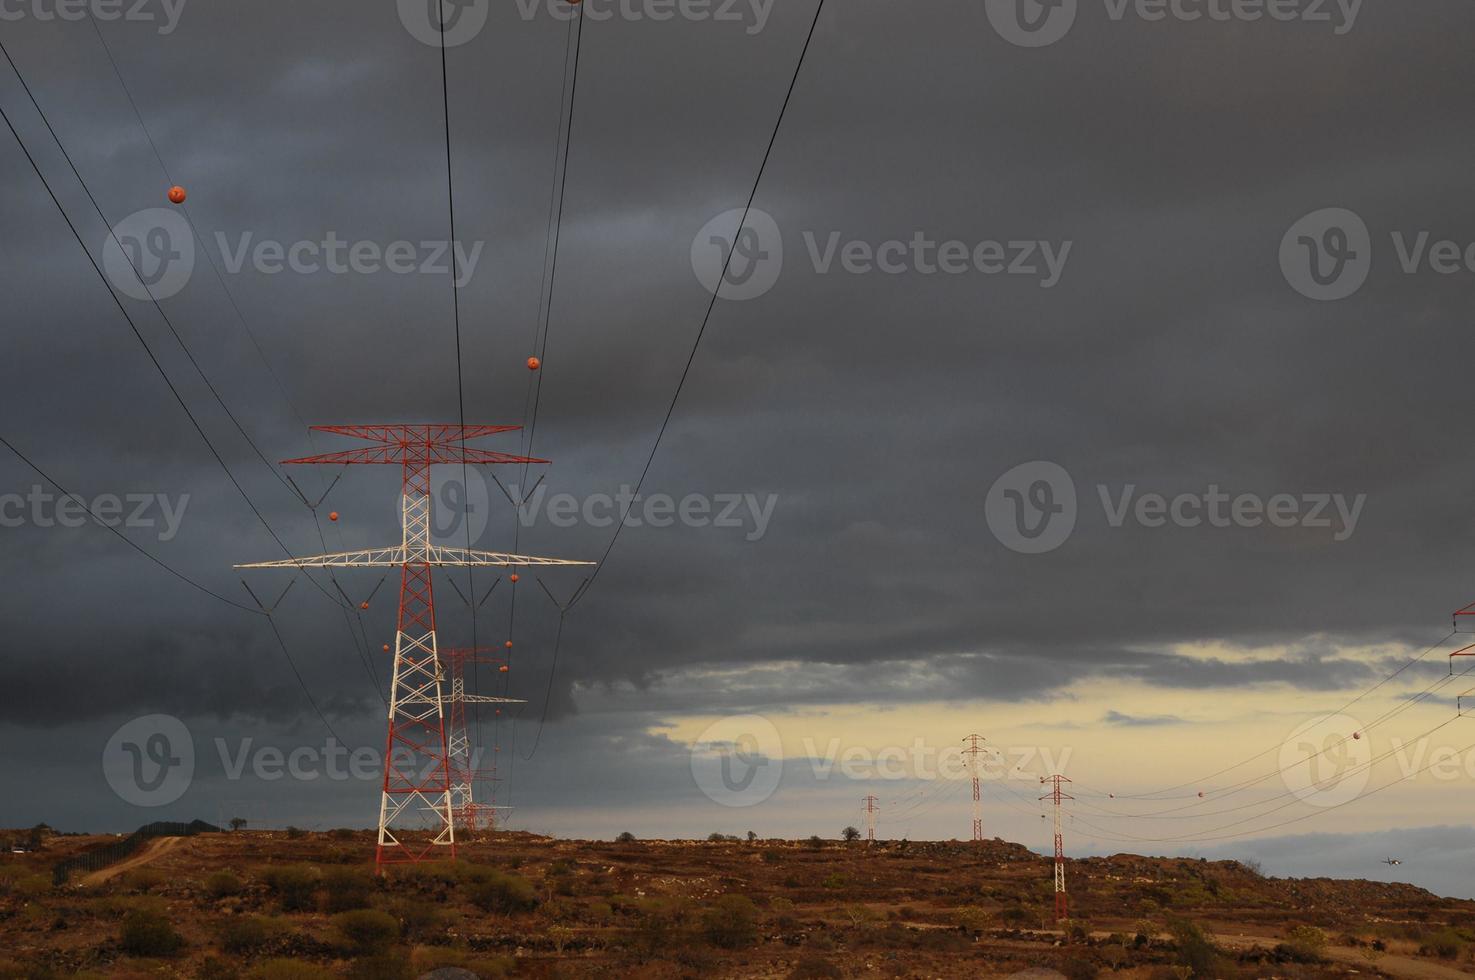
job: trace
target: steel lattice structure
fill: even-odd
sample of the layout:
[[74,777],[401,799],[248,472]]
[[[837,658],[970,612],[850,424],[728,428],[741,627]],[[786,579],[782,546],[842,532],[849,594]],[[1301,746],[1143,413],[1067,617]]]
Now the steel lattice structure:
[[981,778],[978,766],[978,757],[982,749],[979,744],[984,738],[976,734],[971,734],[963,739],[970,746],[962,751],[967,756],[972,785],[972,822],[971,839],[975,842],[983,841],[983,825],[981,807]]
[[[345,435],[376,443],[370,447],[287,460],[287,464],[400,465],[402,473],[401,512],[402,541],[398,546],[236,566],[242,568],[401,568],[401,581],[376,852],[376,867],[424,860],[440,846],[455,856],[455,795],[446,721],[445,671],[438,647],[431,571],[436,566],[468,567],[573,566],[594,563],[440,547],[431,544],[431,470],[434,465],[461,464],[546,463],[542,460],[464,446],[467,440],[519,430],[519,426],[394,424],[365,426],[314,426],[314,431]],[[423,840],[401,824],[414,814],[423,814],[431,827]]]
[[1075,798],[1061,791],[1061,782],[1072,782],[1061,774],[1055,774],[1048,777],[1041,777],[1041,783],[1053,783],[1052,791],[1039,799],[1053,801],[1054,856],[1054,914],[1057,921],[1068,918],[1068,908],[1065,879],[1065,858],[1063,848],[1063,835],[1061,817],[1061,804],[1063,800]]
[[480,802],[475,798],[474,785],[477,781],[493,781],[497,779],[495,765],[479,769],[466,718],[466,704],[523,704],[525,700],[470,694],[466,692],[466,668],[470,665],[482,665],[506,668],[506,660],[492,655],[498,650],[493,647],[457,648],[440,651],[450,677],[448,753],[453,814],[459,828],[466,831],[495,828],[496,805],[494,801]]

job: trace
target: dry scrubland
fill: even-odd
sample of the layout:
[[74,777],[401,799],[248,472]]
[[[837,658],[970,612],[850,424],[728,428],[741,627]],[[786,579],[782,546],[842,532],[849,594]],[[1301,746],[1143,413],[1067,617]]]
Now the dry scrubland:
[[1413,886],[1355,881],[1268,879],[1238,863],[1120,856],[1069,863],[1075,918],[1058,931],[1050,922],[1050,862],[1010,842],[842,844],[836,841],[578,842],[517,833],[485,835],[462,848],[464,861],[407,867],[380,880],[371,874],[371,833],[244,832],[165,840],[141,862],[103,880],[52,887],[51,864],[114,838],[50,836],[34,854],[5,854],[0,867],[0,977],[401,978],[453,966],[482,977],[1001,977],[1036,967],[1076,977],[1116,978],[1385,976],[1427,978],[1475,976],[1475,903],[1441,899]]

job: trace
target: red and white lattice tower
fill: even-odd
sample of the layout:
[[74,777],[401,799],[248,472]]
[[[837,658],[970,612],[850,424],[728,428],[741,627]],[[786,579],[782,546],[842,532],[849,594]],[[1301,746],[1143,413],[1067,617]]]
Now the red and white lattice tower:
[[493,655],[500,651],[493,647],[453,648],[440,651],[450,683],[447,746],[453,814],[458,828],[464,831],[495,830],[497,809],[494,799],[484,802],[476,800],[475,785],[479,782],[495,783],[497,779],[495,764],[487,768],[478,768],[480,746],[473,744],[466,718],[468,704],[522,704],[524,700],[471,694],[466,691],[467,666],[492,666],[504,671],[507,667],[505,659]]
[[[432,567],[507,567],[587,565],[591,563],[437,546],[431,540],[431,470],[434,465],[529,464],[547,461],[465,446],[467,441],[520,429],[516,426],[436,424],[396,424],[355,426],[314,426],[313,430],[364,439],[373,446],[283,461],[287,464],[398,465],[402,471],[401,512],[402,543],[395,546],[236,566],[244,568],[401,568],[401,582],[378,829],[376,867],[428,859],[439,846],[455,857],[455,822],[445,711],[445,674],[438,648],[431,573]],[[421,819],[418,827],[404,826],[416,814]]]
[[1065,880],[1065,863],[1061,815],[1061,801],[1074,798],[1062,792],[1061,787],[1062,782],[1068,783],[1072,781],[1058,773],[1048,777],[1041,777],[1041,783],[1053,783],[1052,792],[1040,797],[1041,800],[1053,800],[1054,857],[1054,911],[1056,922],[1068,918],[1068,910]]
[[876,805],[878,798],[873,795],[867,795],[863,801],[866,817],[866,838],[868,845],[875,842],[876,815]]
[[979,842],[984,841],[981,805],[981,780],[979,766],[979,755],[983,750],[979,743],[984,740],[982,736],[972,734],[963,739],[969,746],[962,751],[967,758],[972,784],[972,841]]

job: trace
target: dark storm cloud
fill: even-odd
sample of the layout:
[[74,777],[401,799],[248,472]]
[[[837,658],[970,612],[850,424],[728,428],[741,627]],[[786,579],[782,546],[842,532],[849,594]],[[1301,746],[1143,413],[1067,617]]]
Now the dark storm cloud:
[[[1467,275],[1401,274],[1386,236],[1393,229],[1475,240],[1468,180],[1469,5],[1369,6],[1345,38],[1306,24],[1113,23],[1088,4],[1069,38],[1035,51],[1002,42],[973,0],[906,5],[850,0],[827,10],[757,202],[782,228],[787,263],[772,293],[719,304],[645,491],[779,495],[762,539],[719,528],[629,528],[565,630],[549,715],[591,709],[602,685],[631,685],[658,711],[820,700],[1043,698],[1080,677],[1116,676],[1195,690],[1274,682],[1312,691],[1368,683],[1383,673],[1340,646],[1435,640],[1449,611],[1470,599],[1461,583],[1474,464],[1461,451],[1467,396],[1450,368],[1471,352]],[[558,277],[535,443],[551,492],[612,493],[637,478],[707,302],[689,262],[693,236],[710,217],[744,202],[812,7],[788,3],[754,36],[716,24],[606,22],[587,25]],[[217,239],[412,241],[447,237],[438,53],[409,37],[392,7],[342,3],[190,4],[169,37],[130,23],[103,25],[212,255]],[[0,363],[0,431],[81,494],[153,490],[192,494],[178,538],[140,541],[188,574],[246,602],[230,563],[282,557],[174,404],[13,144],[0,150],[6,348]],[[98,529],[4,529],[6,664],[27,680],[6,686],[6,715],[31,723],[153,709],[278,718],[309,710],[263,623],[181,586]],[[433,275],[226,274],[288,397],[281,393],[202,264],[167,309],[193,352],[268,458],[340,448],[331,437],[309,442],[298,423],[454,419],[458,411],[449,283]],[[520,420],[538,306],[565,33],[562,23],[496,4],[488,29],[450,54],[458,239],[486,244],[461,300],[467,419]],[[161,203],[166,184],[86,23],[7,24],[5,39],[111,220]],[[1158,492],[1367,493],[1357,533],[1342,543],[1309,529],[1110,526],[1096,503],[1096,485]],[[1072,241],[1068,264],[1053,288],[1011,276],[816,273],[808,251],[835,231],[846,240]],[[371,717],[378,699],[356,647],[374,655],[392,627],[391,582],[358,627],[301,581],[277,618],[309,687],[330,710]],[[1369,284],[1339,304],[1305,300],[1282,279],[1275,249],[1293,220],[1327,205],[1356,209],[1378,239]],[[989,532],[982,500],[1001,472],[1034,458],[1065,466],[1081,490],[1082,514],[1071,540],[1045,556],[1012,553]],[[275,531],[299,554],[322,550],[317,529],[224,418],[151,307],[128,301],[142,331]],[[394,473],[350,471],[329,500],[346,518],[326,534],[329,549],[393,541]],[[538,590],[520,588],[511,692],[542,707],[555,612]],[[11,77],[0,73],[0,99],[93,246],[105,233]],[[523,551],[597,558],[611,530],[538,523],[516,537]],[[1169,652],[1182,643],[1278,644],[1323,636],[1325,650],[1221,660]],[[477,619],[478,639],[503,639],[510,615],[505,584]],[[494,487],[485,547],[513,547],[513,518]],[[779,667],[703,687],[684,672],[761,662]],[[446,636],[469,643],[472,620],[442,586]],[[25,490],[36,476],[0,457],[2,487]],[[548,585],[567,596],[581,575],[554,573]],[[379,577],[345,575],[356,598]],[[275,595],[286,578],[263,573],[260,593]]]

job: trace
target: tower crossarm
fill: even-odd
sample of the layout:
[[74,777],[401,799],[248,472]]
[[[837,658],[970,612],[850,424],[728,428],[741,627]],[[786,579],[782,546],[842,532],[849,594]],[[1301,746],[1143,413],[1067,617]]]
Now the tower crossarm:
[[[420,454],[416,458],[417,463],[424,465],[437,465],[459,463],[478,465],[487,464],[547,464],[549,460],[469,447],[463,447],[458,444],[429,443],[419,445]],[[397,444],[386,444],[281,461],[283,465],[294,464],[353,465],[376,464],[385,465],[402,463],[405,456],[405,449]]]
[[486,696],[469,694],[458,696],[456,699],[472,704],[524,704],[528,702],[524,699],[518,699],[490,696]]
[[237,568],[312,568],[399,567],[409,563],[450,567],[480,567],[484,566],[507,567],[584,566],[597,564],[590,561],[569,560],[437,546],[431,545],[424,553],[409,555],[404,546],[343,552],[281,560],[236,565]]

